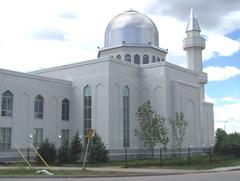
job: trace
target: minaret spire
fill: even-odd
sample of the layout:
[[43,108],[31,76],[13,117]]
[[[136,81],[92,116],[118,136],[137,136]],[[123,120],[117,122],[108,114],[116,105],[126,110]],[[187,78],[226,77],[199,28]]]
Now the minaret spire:
[[192,8],[190,14],[188,21],[187,28],[186,30],[187,36],[183,41],[183,48],[187,53],[187,67],[191,70],[195,71],[196,72],[202,72],[203,67],[202,66],[202,51],[205,47],[205,40],[200,34],[201,31],[197,20],[194,14],[194,12]]
[[190,15],[188,21],[186,32],[193,31],[197,31],[201,32],[201,30],[196,17],[194,13],[193,7],[192,9],[191,7]]

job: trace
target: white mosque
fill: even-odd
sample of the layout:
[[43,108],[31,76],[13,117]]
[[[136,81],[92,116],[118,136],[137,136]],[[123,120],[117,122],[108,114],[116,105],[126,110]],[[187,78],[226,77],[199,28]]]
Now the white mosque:
[[[119,14],[110,21],[105,32],[105,43],[103,48],[99,49],[97,58],[92,60],[26,73],[0,69],[0,144],[0,150],[6,150],[14,148],[14,142],[21,148],[27,148],[30,144],[39,145],[46,137],[58,147],[63,140],[69,140],[78,130],[83,139],[89,129],[94,128],[109,150],[122,149],[126,147],[142,146],[141,141],[134,135],[134,131],[138,126],[136,115],[137,108],[145,102],[149,100],[154,111],[164,117],[174,117],[175,112],[183,112],[188,123],[186,134],[183,145],[186,147],[192,145],[197,146],[214,144],[214,129],[213,104],[204,101],[204,86],[207,82],[207,74],[203,72],[202,63],[202,51],[205,47],[205,40],[200,34],[201,30],[192,10],[191,11],[186,30],[186,37],[183,41],[183,48],[187,53],[186,59],[187,63],[187,69],[168,62],[166,58],[168,51],[159,46],[158,31],[153,21],[146,16],[134,10],[130,10]],[[173,140],[169,131],[170,147]]]

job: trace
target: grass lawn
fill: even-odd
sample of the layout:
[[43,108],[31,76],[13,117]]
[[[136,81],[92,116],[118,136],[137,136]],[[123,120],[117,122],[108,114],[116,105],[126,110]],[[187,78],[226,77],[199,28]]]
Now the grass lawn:
[[[173,159],[163,159],[160,166],[160,160],[156,159],[140,160],[127,160],[127,168],[161,168],[184,169],[188,169],[195,170],[193,169],[199,170],[199,169],[203,170],[216,168],[221,167],[235,166],[240,165],[240,158],[236,158],[228,156],[213,156],[210,164],[209,156],[200,156],[196,157],[191,157],[191,161],[189,158]],[[59,170],[50,170],[54,175],[59,176],[91,176],[118,175],[122,173],[120,172],[107,171],[101,172],[97,171],[81,170],[82,164],[74,164],[70,165],[61,165],[67,167],[77,167],[77,169],[67,169],[63,170],[60,166]],[[18,164],[4,165],[7,166],[13,166],[8,168],[7,167],[1,168],[0,166],[0,176],[11,176],[28,175],[32,176],[33,175],[39,175],[36,173],[36,169],[30,169],[26,168],[24,164]],[[87,163],[86,167],[112,167],[125,168],[125,161],[109,161],[105,163],[93,164]],[[37,165],[33,165],[33,167],[37,168]]]
[[[160,160],[156,159],[140,160],[128,160],[127,163],[127,167],[132,168],[144,168],[148,167],[163,168],[186,169],[201,169],[203,170],[216,168],[221,167],[235,166],[240,165],[240,158],[236,158],[228,156],[213,156],[211,162],[210,161],[209,156],[199,156],[195,157],[191,157],[190,161],[188,157],[179,159],[176,158],[174,159],[163,159],[161,163]],[[125,161],[112,161],[110,162],[98,164],[87,164],[88,167],[114,166],[118,166],[125,167]]]
[[[49,172],[54,173],[55,176],[97,176],[112,175],[121,174],[118,172],[113,172],[107,171],[101,172],[95,171],[83,170],[77,169],[79,170],[64,170],[58,169],[60,170],[49,170]],[[35,170],[27,168],[23,168],[19,167],[21,168],[12,168],[0,169],[0,176],[35,176],[40,175],[36,173],[37,169]]]

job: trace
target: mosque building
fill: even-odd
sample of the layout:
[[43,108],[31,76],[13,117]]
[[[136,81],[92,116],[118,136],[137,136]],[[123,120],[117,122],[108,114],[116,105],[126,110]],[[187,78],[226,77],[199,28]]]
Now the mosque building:
[[[113,18],[107,26],[105,33],[105,40],[104,47],[100,48],[96,59],[25,73],[8,70],[0,69],[0,145],[0,150],[12,149],[15,142],[21,148],[27,148],[30,144],[39,145],[46,137],[59,148],[63,140],[69,140],[78,130],[83,139],[86,135],[89,128],[93,128],[109,150],[123,149],[125,147],[141,147],[141,140],[133,134],[138,125],[136,114],[137,108],[147,101],[151,101],[152,109],[158,114],[167,118],[174,117],[176,112],[183,112],[188,125],[186,131],[183,146],[187,147],[191,145],[197,146],[214,144],[214,129],[213,104],[206,102],[204,96],[204,87],[207,82],[207,74],[203,72],[202,59],[202,51],[205,47],[205,39],[200,35],[201,30],[193,11],[191,11],[186,30],[186,36],[183,40],[183,48],[187,54],[186,58],[187,68],[182,67],[168,62],[166,57],[169,50],[160,47],[157,27],[152,20],[145,15],[133,10],[129,10],[122,13]],[[170,147],[174,140],[169,131]]]

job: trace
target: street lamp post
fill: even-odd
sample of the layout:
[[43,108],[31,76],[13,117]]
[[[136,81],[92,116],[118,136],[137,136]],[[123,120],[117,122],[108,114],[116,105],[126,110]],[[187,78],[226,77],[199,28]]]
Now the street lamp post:
[[[27,156],[28,163],[30,160],[30,148],[28,143]],[[29,136],[30,143],[33,137],[31,133]]]
[[209,162],[212,163],[212,150],[213,152],[212,148],[213,144],[211,144],[210,147],[209,158]]
[[203,143],[202,148],[202,155],[206,154],[205,153],[205,145]]
[[135,160],[137,160],[137,152],[138,146],[136,146],[134,147],[135,153]]

